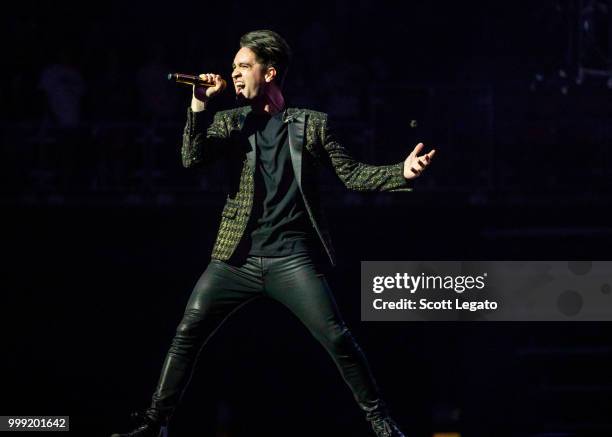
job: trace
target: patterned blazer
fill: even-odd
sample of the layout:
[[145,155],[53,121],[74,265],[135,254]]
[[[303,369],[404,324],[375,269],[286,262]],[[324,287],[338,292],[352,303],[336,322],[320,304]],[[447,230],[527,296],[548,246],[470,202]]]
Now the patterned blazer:
[[[247,116],[251,109],[250,105],[238,108],[217,112],[212,115],[210,111],[193,112],[188,107],[187,122],[184,130],[181,154],[184,167],[205,166],[221,158],[227,159],[230,181],[230,191],[221,215],[221,221],[211,257],[220,260],[229,260],[245,240],[245,232],[250,224],[254,193],[254,172],[256,159],[255,130]],[[284,111],[283,122],[288,124],[288,139],[292,164],[298,187],[303,197],[305,207],[311,223],[332,265],[336,263],[335,255],[324,214],[320,206],[317,177],[322,166],[330,166],[347,188],[359,191],[411,191],[408,181],[403,177],[403,161],[392,165],[374,166],[356,161],[336,139],[328,125],[327,114],[306,109],[289,108]]]

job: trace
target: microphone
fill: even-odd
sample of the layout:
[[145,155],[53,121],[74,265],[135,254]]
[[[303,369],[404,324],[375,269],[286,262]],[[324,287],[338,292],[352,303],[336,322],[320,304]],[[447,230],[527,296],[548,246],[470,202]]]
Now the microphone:
[[[189,85],[201,86],[206,87],[212,87],[216,84],[207,81],[195,75],[191,75],[178,73],[168,73],[167,79],[171,81],[173,80],[177,83]],[[222,79],[221,80],[222,87],[221,90],[224,90],[226,86],[226,81]]]

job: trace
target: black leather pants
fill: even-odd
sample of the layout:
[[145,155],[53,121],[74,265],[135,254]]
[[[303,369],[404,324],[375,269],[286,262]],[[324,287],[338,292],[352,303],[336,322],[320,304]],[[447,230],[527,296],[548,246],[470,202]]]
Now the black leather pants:
[[202,347],[230,314],[257,297],[267,296],[278,301],[295,314],[329,353],[336,364],[359,405],[366,413],[382,407],[377,388],[364,355],[343,321],[326,280],[320,269],[308,254],[302,253],[283,257],[269,257],[249,256],[242,263],[234,264],[212,259],[195,286],[164,363],[159,381],[149,413],[167,422],[189,381],[194,364]]

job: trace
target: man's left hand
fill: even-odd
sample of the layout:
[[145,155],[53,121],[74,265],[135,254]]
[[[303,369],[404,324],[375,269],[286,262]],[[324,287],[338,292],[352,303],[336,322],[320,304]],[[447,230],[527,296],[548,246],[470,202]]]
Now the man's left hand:
[[404,166],[403,173],[404,177],[409,180],[420,176],[430,163],[435,153],[435,149],[433,149],[429,152],[423,155],[418,156],[419,152],[423,149],[424,145],[423,143],[418,143],[414,149],[408,156],[404,162]]

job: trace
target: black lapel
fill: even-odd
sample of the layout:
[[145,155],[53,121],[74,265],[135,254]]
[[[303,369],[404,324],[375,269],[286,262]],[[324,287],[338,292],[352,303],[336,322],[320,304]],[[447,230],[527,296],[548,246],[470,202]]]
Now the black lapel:
[[288,109],[285,121],[288,122],[288,136],[291,159],[295,177],[300,190],[302,189],[302,154],[303,148],[306,116],[304,111],[299,111]]
[[[248,164],[252,172],[254,172],[255,167],[256,147],[256,143],[255,132],[247,137],[251,147],[250,150],[246,155]],[[245,109],[241,113],[239,117],[239,130],[242,131],[248,114],[252,111],[250,106],[245,106]]]

